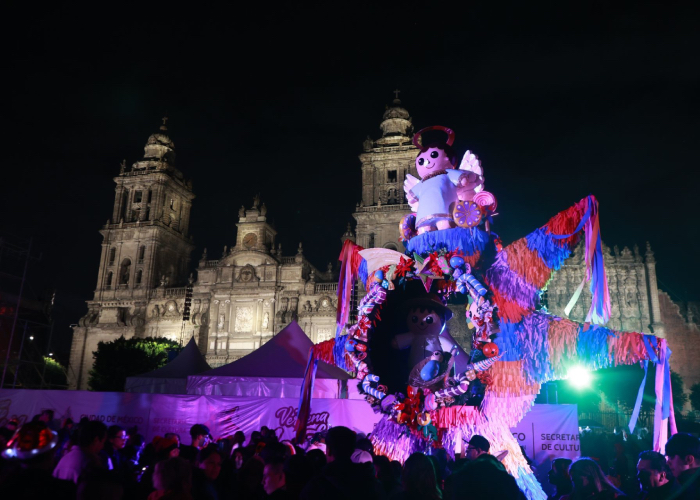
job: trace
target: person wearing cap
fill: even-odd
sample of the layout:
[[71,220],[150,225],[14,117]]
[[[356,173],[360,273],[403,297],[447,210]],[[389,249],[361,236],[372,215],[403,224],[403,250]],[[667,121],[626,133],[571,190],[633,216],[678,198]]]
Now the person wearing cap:
[[480,456],[488,454],[490,449],[490,444],[488,440],[482,436],[478,435],[473,435],[467,444],[466,453],[465,457],[471,461],[478,459]]
[[70,480],[77,484],[80,476],[84,472],[89,470],[102,468],[99,452],[103,449],[107,434],[107,427],[101,422],[93,420],[85,422],[81,425],[78,431],[78,446],[74,446],[68,453],[61,458],[53,473],[55,478]]
[[54,478],[51,473],[55,463],[54,452],[58,442],[58,436],[43,422],[37,421],[25,424],[17,431],[8,444],[8,448],[3,451],[2,456],[7,459],[5,479],[0,484],[0,489],[3,498],[40,499],[50,498],[54,500],[74,499],[76,494],[75,485],[69,481]]
[[665,451],[668,465],[672,473],[681,485],[677,498],[680,500],[691,499],[697,500],[700,496],[700,439],[689,434],[685,433],[677,433],[670,438],[666,444]]
[[195,463],[199,451],[206,447],[209,442],[211,437],[209,428],[202,424],[195,424],[190,428],[191,445],[186,445],[180,446],[180,455],[178,455],[193,464]]

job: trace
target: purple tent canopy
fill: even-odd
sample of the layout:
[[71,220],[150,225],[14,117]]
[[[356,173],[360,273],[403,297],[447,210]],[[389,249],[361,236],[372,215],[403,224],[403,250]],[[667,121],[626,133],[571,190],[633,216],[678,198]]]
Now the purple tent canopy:
[[[313,344],[296,322],[292,321],[289,325],[256,350],[240,359],[226,365],[195,375],[188,377],[187,394],[194,394],[276,397],[298,397],[308,360],[309,351]],[[341,391],[339,381],[346,381],[351,378],[344,370],[319,361],[316,377],[318,385],[317,397],[338,397]]]

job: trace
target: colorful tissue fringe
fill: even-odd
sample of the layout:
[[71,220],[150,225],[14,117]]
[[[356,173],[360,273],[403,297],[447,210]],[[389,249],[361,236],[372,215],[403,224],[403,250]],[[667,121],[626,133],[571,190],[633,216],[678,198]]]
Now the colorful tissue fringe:
[[[490,440],[495,451],[510,450],[504,464],[530,499],[545,497],[526,464],[508,428],[518,423],[533,404],[542,384],[550,380],[565,378],[571,365],[580,365],[592,370],[647,360],[660,363],[665,368],[656,371],[660,418],[669,417],[670,390],[665,383],[668,353],[663,341],[657,343],[655,337],[631,332],[615,332],[596,325],[580,324],[537,311],[541,290],[545,288],[553,272],[559,269],[585,234],[585,254],[586,276],[566,310],[571,310],[586,280],[590,281],[593,301],[586,320],[600,325],[609,319],[610,305],[602,253],[597,200],[591,195],[555,216],[545,225],[504,248],[498,238],[479,228],[442,230],[417,235],[407,242],[407,255],[427,258],[436,252],[457,251],[468,265],[482,270],[480,277],[489,290],[488,298],[498,309],[500,328],[495,341],[504,357],[489,370],[485,397],[480,407],[449,406],[430,413],[440,437],[440,443],[431,442],[407,427],[384,417],[376,427],[373,439],[376,452],[403,461],[414,451],[425,451],[431,446],[442,446],[452,454],[457,440],[478,433]],[[358,276],[367,286],[368,295],[360,306],[358,324],[350,330],[369,336],[377,320],[382,300],[387,292],[394,289],[394,283],[374,279],[358,252],[363,249],[346,240],[340,258],[342,263],[338,292],[338,340],[315,346],[310,355],[308,373],[312,381],[317,359],[352,369],[343,353],[340,333],[347,320],[352,289]],[[480,268],[482,254],[492,240],[497,252],[492,265],[484,270]],[[396,279],[416,279],[413,262],[403,263]],[[439,280],[438,288],[446,295],[456,292],[456,287],[447,280]],[[655,444],[659,442],[659,430],[655,429]]]
[[443,249],[454,251],[458,251],[468,256],[482,252],[491,239],[490,234],[477,227],[467,229],[457,228],[428,232],[415,236],[406,243],[407,254],[412,255],[413,253],[424,254],[429,253]]

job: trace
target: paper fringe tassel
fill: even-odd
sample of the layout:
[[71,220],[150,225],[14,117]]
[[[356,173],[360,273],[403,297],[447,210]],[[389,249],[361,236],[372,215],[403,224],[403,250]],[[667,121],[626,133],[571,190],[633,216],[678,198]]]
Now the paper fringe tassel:
[[409,254],[417,253],[422,255],[443,249],[458,251],[468,256],[482,252],[491,238],[490,234],[483,230],[478,228],[452,228],[450,229],[435,231],[431,231],[415,236],[406,243],[406,247]]
[[568,366],[578,360],[577,351],[579,324],[567,319],[553,317],[549,325],[548,338],[548,345],[549,359],[554,379],[562,379],[566,377]]
[[532,384],[537,383],[541,384],[553,379],[553,374],[549,359],[548,339],[549,315],[536,312],[523,319],[516,329],[519,340],[520,349],[523,361],[523,369],[527,381]]

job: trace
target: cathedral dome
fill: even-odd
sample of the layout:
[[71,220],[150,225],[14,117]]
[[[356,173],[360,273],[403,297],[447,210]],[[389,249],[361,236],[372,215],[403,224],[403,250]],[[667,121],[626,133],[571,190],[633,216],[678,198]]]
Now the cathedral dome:
[[173,164],[175,159],[174,144],[167,133],[168,130],[165,123],[168,119],[164,119],[164,123],[160,126],[160,130],[149,137],[144,150],[144,160],[161,160]]
[[394,99],[393,106],[388,108],[385,112],[383,116],[384,120],[395,118],[399,118],[409,120],[410,116],[407,110],[399,105],[402,103],[399,99]]
[[410,116],[407,110],[401,106],[401,101],[397,98],[393,101],[392,106],[388,107],[383,116],[383,120],[380,125],[383,137],[396,136],[410,137],[413,131],[413,127]]

